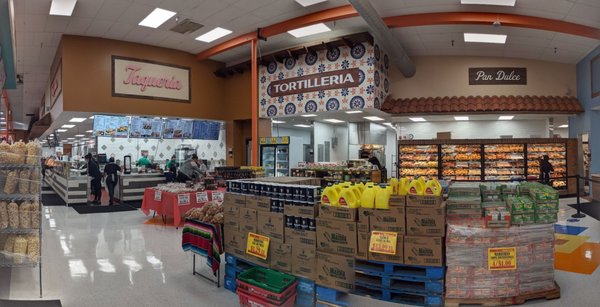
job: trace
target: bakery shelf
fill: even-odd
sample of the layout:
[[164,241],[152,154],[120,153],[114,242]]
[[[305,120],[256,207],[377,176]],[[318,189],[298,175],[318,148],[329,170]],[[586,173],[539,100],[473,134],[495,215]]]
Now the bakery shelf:
[[36,228],[37,229],[30,229],[32,228],[24,229],[18,229],[10,228],[6,228],[4,229],[0,229],[0,234],[4,233],[5,234],[34,234],[39,233],[40,230]]
[[3,201],[38,201],[40,198],[40,196],[36,194],[37,195],[29,194],[0,194],[0,200]]
[[15,170],[34,169],[40,169],[40,167],[39,165],[19,164],[10,164],[0,163],[0,170]]

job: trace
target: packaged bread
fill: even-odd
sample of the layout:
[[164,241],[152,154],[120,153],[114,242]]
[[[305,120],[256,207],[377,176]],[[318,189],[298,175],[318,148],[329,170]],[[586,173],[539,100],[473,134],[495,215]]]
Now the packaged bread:
[[39,142],[35,141],[26,144],[27,154],[26,160],[26,164],[32,165],[36,165],[40,163],[41,150],[41,146]]
[[15,229],[19,228],[19,207],[17,203],[13,202],[12,202],[7,205],[9,227]]
[[10,171],[7,176],[6,182],[4,186],[4,193],[7,194],[13,194],[15,191],[17,187],[18,177],[18,171]]
[[33,170],[31,173],[30,179],[29,192],[31,194],[36,194],[40,193],[40,185],[41,175],[39,170]]
[[0,163],[5,163],[9,164],[12,163],[12,158],[13,154],[11,152],[11,146],[7,143],[4,141],[3,140],[0,144]]
[[9,205],[5,202],[0,202],[0,229],[4,229],[8,228],[9,223],[8,220],[8,216],[7,205]]
[[40,210],[41,210],[39,202],[33,202],[30,207],[31,215],[31,228],[35,229],[39,229],[40,227]]
[[13,164],[24,164],[26,159],[27,153],[27,147],[25,143],[21,141],[20,141],[13,143],[11,146],[11,151],[14,155],[13,156]]
[[39,259],[40,255],[40,242],[39,237],[36,233],[36,235],[32,235],[27,238],[27,256],[29,257],[30,261],[35,261],[36,263]]
[[27,169],[26,169],[19,171],[19,181],[18,190],[20,194],[27,194],[29,193],[30,181],[31,170]]
[[18,264],[19,263],[23,263],[27,254],[27,246],[28,242],[26,238],[22,236],[17,236],[14,243],[13,253],[15,254],[14,257],[14,262]]
[[20,220],[19,224],[20,228],[24,229],[28,229],[31,228],[31,204],[28,202],[23,202],[19,207],[19,220]]
[[13,252],[15,240],[15,236],[13,235],[9,235],[6,240],[5,242],[3,251],[7,253],[11,253]]

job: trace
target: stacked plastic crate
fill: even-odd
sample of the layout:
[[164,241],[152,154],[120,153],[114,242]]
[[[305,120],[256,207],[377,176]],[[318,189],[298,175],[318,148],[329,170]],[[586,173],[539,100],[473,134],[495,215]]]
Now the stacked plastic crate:
[[241,306],[245,306],[254,307],[258,306],[271,307],[279,306],[288,307],[294,306],[296,299],[296,288],[297,282],[294,276],[273,270],[257,267],[253,267],[238,275],[237,282],[237,292]]

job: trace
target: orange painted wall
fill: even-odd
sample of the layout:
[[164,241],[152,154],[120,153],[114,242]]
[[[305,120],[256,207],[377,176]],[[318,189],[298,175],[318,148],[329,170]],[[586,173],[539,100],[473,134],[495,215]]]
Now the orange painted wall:
[[224,106],[228,113],[230,119],[251,119],[251,76],[250,72],[245,72],[242,74],[236,74],[225,79]]

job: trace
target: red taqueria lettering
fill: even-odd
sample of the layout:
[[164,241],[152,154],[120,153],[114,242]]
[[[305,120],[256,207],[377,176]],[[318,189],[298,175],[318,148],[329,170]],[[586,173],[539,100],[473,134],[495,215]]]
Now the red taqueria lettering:
[[147,87],[165,88],[166,89],[179,90],[183,87],[181,83],[178,79],[177,81],[174,76],[169,77],[161,76],[146,76],[140,75],[142,68],[138,66],[130,64],[126,66],[125,71],[129,73],[129,74],[126,80],[123,80],[123,84],[139,85],[142,92],[144,92]]

